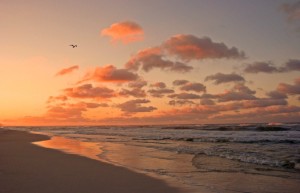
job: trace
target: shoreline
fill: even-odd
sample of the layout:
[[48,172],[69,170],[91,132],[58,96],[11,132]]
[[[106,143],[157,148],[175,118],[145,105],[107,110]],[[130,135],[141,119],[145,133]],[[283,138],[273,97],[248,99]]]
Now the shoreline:
[[68,193],[80,193],[84,192],[89,193],[97,192],[110,193],[169,193],[178,193],[182,192],[179,188],[171,187],[162,181],[142,174],[137,173],[125,168],[116,166],[81,156],[64,153],[58,150],[49,149],[37,146],[31,143],[51,139],[45,135],[28,133],[28,132],[0,129],[0,193],[30,193],[34,192],[45,193],[61,192]]

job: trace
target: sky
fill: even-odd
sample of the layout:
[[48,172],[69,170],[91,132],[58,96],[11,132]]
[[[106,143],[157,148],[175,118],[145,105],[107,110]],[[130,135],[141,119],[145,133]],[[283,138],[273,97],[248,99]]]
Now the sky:
[[150,1],[138,0],[42,0],[0,0],[0,125],[96,125],[187,124],[281,122],[294,122],[300,120],[300,0],[253,0],[249,1],[239,0],[154,0]]

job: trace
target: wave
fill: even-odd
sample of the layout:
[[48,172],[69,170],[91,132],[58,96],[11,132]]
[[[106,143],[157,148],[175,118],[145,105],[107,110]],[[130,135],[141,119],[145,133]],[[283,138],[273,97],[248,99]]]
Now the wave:
[[201,162],[200,158],[202,159],[204,155],[209,157],[210,160],[213,157],[217,157],[229,160],[245,163],[264,166],[280,168],[287,169],[295,169],[299,170],[300,168],[300,164],[299,160],[295,159],[294,160],[282,159],[276,159],[257,152],[236,152],[227,149],[226,151],[216,151],[206,150],[202,152],[195,155],[193,159],[193,164],[197,167],[199,167],[199,162],[198,165],[196,161]]
[[166,130],[196,130],[215,131],[259,131],[263,132],[274,131],[287,131],[292,129],[291,127],[287,126],[279,126],[267,125],[263,126],[251,125],[241,125],[243,126],[238,125],[220,126],[213,126],[209,125],[211,126],[173,126],[161,127],[161,129]]

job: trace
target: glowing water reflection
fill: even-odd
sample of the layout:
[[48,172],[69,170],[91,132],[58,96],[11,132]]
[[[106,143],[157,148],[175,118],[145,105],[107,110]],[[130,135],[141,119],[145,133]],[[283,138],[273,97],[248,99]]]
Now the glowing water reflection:
[[93,159],[100,160],[98,156],[98,155],[102,153],[101,146],[99,143],[88,142],[84,142],[77,140],[54,136],[50,140],[35,142],[33,143],[35,144],[42,147],[53,149],[57,149],[70,154],[74,154],[84,156]]

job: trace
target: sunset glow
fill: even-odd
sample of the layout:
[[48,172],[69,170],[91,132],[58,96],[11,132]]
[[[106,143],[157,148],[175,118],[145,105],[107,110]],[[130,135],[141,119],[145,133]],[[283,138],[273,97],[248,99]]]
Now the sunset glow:
[[110,125],[151,124],[196,124],[219,123],[280,122],[295,122],[300,120],[300,30],[299,1],[292,0],[254,1],[238,1],[234,0],[224,1],[210,0],[188,1],[116,1],[112,4],[107,1],[37,1],[5,0],[0,2],[1,47],[0,74],[0,125]]

